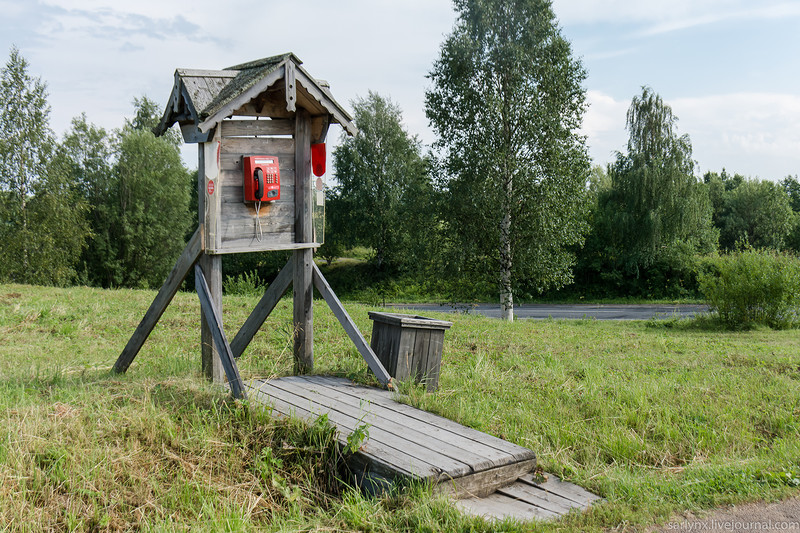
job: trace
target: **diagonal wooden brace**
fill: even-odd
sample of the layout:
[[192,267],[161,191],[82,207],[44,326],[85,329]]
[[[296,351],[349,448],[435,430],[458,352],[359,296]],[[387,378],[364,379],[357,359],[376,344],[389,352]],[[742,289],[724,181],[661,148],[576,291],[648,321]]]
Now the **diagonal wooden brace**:
[[199,265],[195,265],[197,292],[200,300],[202,312],[212,334],[213,339],[216,346],[234,398],[246,399],[246,395],[240,375],[222,326],[222,320],[220,314],[211,297],[207,282],[202,270]]
[[251,341],[254,335],[259,329],[285,293],[292,281],[294,261],[291,257],[272,283],[270,283],[261,299],[242,326],[230,345],[233,356],[236,358],[240,357]]
[[314,285],[321,294],[360,353],[367,363],[370,369],[381,383],[391,389],[391,377],[366,341],[332,289],[324,277],[316,264],[312,262],[313,266],[313,281]]
[[125,373],[151,332],[176,293],[192,267],[200,257],[202,250],[200,228],[193,235],[164,283],[114,365],[113,371],[119,373]]

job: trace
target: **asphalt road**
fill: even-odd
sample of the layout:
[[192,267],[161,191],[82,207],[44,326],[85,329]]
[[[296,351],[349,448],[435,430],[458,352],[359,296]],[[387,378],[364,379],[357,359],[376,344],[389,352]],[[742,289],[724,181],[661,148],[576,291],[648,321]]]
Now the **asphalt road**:
[[[621,305],[611,304],[607,305],[587,304],[524,304],[514,307],[515,317],[522,319],[577,319],[592,318],[600,320],[648,320],[652,318],[663,319],[676,316],[688,318],[709,311],[706,305]],[[423,313],[427,311],[473,313],[495,318],[500,318],[500,309],[499,304],[392,304],[388,305],[398,309],[414,310]]]

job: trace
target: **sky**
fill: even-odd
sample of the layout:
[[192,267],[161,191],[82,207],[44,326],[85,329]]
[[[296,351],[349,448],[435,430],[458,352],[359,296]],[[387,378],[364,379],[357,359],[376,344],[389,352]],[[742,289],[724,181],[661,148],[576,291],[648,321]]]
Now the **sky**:
[[[124,118],[132,116],[132,99],[145,95],[166,105],[177,68],[217,69],[290,51],[300,58],[311,76],[329,81],[334,97],[347,108],[370,90],[390,98],[402,109],[406,130],[427,145],[436,140],[424,113],[424,91],[431,85],[427,76],[457,18],[450,0],[239,0],[213,1],[143,0],[124,2],[109,0],[0,0],[0,52],[3,66],[13,45],[30,62],[29,73],[47,82],[53,131],[62,136],[73,117],[85,112],[89,121],[110,131],[122,126]],[[680,134],[690,134],[698,173],[726,170],[761,179],[779,180],[800,171],[800,0],[552,0],[560,29],[587,70],[586,87],[589,106],[582,126],[594,165],[611,162],[626,146],[625,115],[632,98],[648,85],[674,110]],[[188,165],[196,167],[196,149],[192,145],[183,151]]]

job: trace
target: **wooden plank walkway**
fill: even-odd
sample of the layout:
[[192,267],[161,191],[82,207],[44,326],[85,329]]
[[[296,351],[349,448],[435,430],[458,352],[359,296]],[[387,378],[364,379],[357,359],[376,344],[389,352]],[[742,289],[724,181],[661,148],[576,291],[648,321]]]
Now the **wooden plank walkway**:
[[583,510],[600,498],[576,485],[564,482],[549,474],[543,482],[530,475],[536,465],[536,455],[530,450],[396,401],[393,392],[357,385],[343,378],[316,376],[291,376],[272,380],[256,380],[244,385],[250,401],[268,406],[279,416],[293,416],[311,421],[324,414],[337,429],[340,445],[345,446],[349,435],[358,427],[366,426],[370,435],[359,451],[351,457],[348,466],[364,489],[378,491],[403,478],[429,482],[458,500],[457,504],[463,512],[491,519],[515,518],[519,520],[554,519],[575,509]]
[[577,485],[563,481],[551,474],[545,474],[545,480],[536,479],[529,474],[521,477],[511,485],[501,488],[489,496],[482,498],[471,497],[459,500],[455,503],[463,512],[489,519],[498,519],[513,518],[519,520],[554,520],[574,510],[581,512],[587,509],[592,504],[601,500],[601,498]]
[[399,478],[409,478],[434,483],[443,491],[451,492],[457,497],[485,496],[535,469],[536,455],[530,450],[415,408],[395,401],[392,392],[353,384],[347,379],[315,376],[292,376],[273,380],[251,382],[245,387],[250,400],[268,405],[280,415],[313,419],[325,413],[338,430],[341,444],[346,444],[346,437],[358,427],[366,425],[370,436],[350,464],[369,479],[382,478],[391,482]]

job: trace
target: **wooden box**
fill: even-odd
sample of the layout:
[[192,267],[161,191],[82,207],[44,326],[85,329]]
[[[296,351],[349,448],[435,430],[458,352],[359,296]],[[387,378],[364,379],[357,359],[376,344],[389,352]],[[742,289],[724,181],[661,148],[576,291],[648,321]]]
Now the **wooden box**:
[[373,330],[370,346],[389,374],[398,381],[412,380],[424,384],[429,392],[435,391],[438,386],[444,337],[444,332],[452,326],[451,322],[436,320],[420,316],[378,312],[369,312],[369,316],[373,321]]

